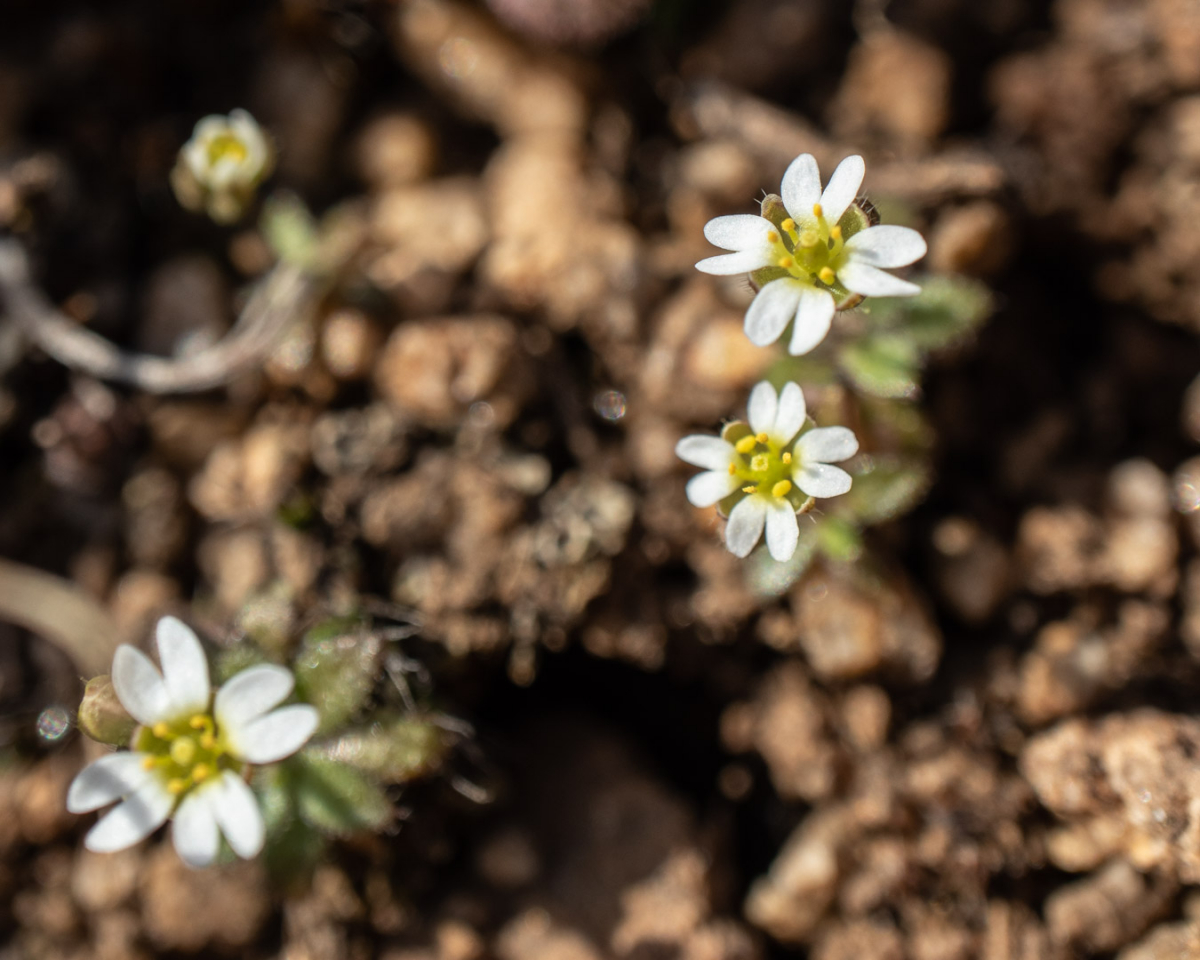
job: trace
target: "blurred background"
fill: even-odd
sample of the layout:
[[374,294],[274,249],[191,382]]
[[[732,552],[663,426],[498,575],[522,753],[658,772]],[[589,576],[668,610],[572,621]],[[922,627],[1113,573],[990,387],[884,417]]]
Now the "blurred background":
[[[1148,960],[1200,956],[1200,842],[1200,458],[1200,4],[1172,0],[5,0],[0,25],[0,789],[0,958],[253,957],[412,960],[865,960]],[[64,812],[65,786],[95,750],[73,727],[83,678],[105,671],[116,642],[144,644],[159,615],[180,614],[220,652],[248,642],[285,661],[314,622],[349,609],[417,630],[369,661],[367,697],[396,697],[396,670],[411,678],[416,710],[454,734],[388,784],[384,826],[351,830],[294,864],[239,863],[190,872],[161,836],[122,854],[91,854],[80,843],[90,821]],[[929,292],[910,305],[871,304],[836,321],[848,337],[800,363],[743,338],[749,282],[696,273],[709,218],[750,212],[804,151],[828,174],[849,153],[867,158],[866,192],[885,220],[921,229],[931,249],[913,275]],[[718,516],[688,505],[675,441],[742,415],[748,389],[762,378],[799,380],[814,412],[860,433],[855,493],[820,508],[811,543],[791,566],[726,553]],[[170,172],[200,118],[249,110],[275,144],[276,168],[235,224],[181,207]],[[269,286],[291,268],[304,279],[288,293]],[[253,306],[263,289],[277,289],[268,321]]]

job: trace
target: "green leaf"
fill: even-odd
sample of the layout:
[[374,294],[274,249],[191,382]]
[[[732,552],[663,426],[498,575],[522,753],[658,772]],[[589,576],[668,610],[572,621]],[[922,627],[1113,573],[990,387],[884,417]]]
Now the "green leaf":
[[837,375],[834,366],[826,360],[819,359],[811,354],[802,356],[792,356],[784,354],[771,364],[763,378],[771,383],[778,392],[787,382],[795,382],[804,386],[815,386],[828,385],[837,382]]
[[855,525],[842,519],[826,515],[820,518],[817,525],[818,550],[834,561],[849,562],[856,560],[862,553],[863,545],[860,531]]
[[392,807],[382,789],[361,773],[346,764],[305,751],[286,761],[296,811],[305,823],[327,834],[341,836],[364,830],[375,831],[386,825],[392,817]]
[[867,526],[891,520],[913,509],[925,497],[931,483],[930,470],[924,462],[914,459],[880,458],[873,461],[869,469],[854,476],[852,489],[840,500],[840,509],[853,516],[856,521]]
[[297,195],[281,191],[271,196],[264,202],[260,222],[260,228],[266,241],[281,260],[307,271],[314,269],[319,259],[321,240],[316,222],[305,204]]
[[744,578],[751,592],[760,597],[776,597],[785,594],[807,569],[815,554],[818,536],[816,524],[810,516],[799,516],[800,536],[796,551],[790,561],[776,562],[765,548],[757,550],[749,557],[744,567]]
[[318,736],[338,729],[353,718],[365,705],[375,687],[383,643],[378,637],[361,628],[357,620],[350,618],[337,618],[318,625],[305,634],[293,666],[298,694],[301,698],[317,707],[321,715]]
[[266,662],[265,658],[261,650],[249,644],[240,644],[217,653],[214,664],[214,680],[217,685],[223,684],[235,675],[248,668]]
[[914,344],[926,351],[947,347],[965,338],[981,325],[994,310],[992,293],[984,284],[963,277],[939,276],[925,278],[919,281],[922,285],[922,293],[909,300],[905,315],[905,327]]
[[312,748],[331,758],[337,758],[384,783],[405,783],[430,774],[438,770],[452,745],[452,738],[440,727],[419,717],[378,717],[369,729],[352,730],[332,741]]
[[841,369],[856,387],[866,393],[885,398],[905,398],[917,396],[920,355],[911,340],[901,334],[882,333],[864,337],[846,345],[840,350],[838,358]]

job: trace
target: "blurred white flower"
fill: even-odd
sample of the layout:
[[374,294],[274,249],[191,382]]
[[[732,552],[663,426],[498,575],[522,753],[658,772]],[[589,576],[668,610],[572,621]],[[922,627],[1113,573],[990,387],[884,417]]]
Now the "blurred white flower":
[[846,493],[853,482],[848,472],[830,464],[853,457],[859,444],[853,432],[843,427],[814,428],[800,433],[807,420],[806,402],[799,386],[788,382],[778,395],[770,384],[762,381],[753,388],[748,403],[748,423],[736,422],[727,426],[720,437],[701,435],[686,436],[676,445],[676,454],[686,462],[706,469],[687,483],[687,497],[692,504],[700,508],[719,504],[728,511],[725,539],[728,549],[740,558],[749,555],[765,529],[768,550],[773,559],[782,562],[792,558],[800,536],[796,512],[811,509],[809,498],[827,498]]
[[230,223],[240,218],[252,203],[257,186],[270,175],[274,165],[274,151],[270,141],[254,118],[246,110],[234,109],[228,116],[212,115],[203,118],[196,124],[191,138],[181,149],[171,176],[172,185],[178,200],[186,208],[197,212],[204,211],[217,223]]
[[734,252],[708,258],[695,265],[703,272],[721,276],[769,270],[745,317],[745,333],[759,347],[775,342],[794,320],[788,351],[794,355],[806,354],[825,338],[839,303],[845,306],[860,299],[852,296],[911,296],[921,289],[880,269],[906,266],[923,257],[927,246],[919,232],[903,226],[868,226],[868,218],[854,203],[865,172],[864,159],[854,155],[843,160],[822,192],[818,166],[813,156],[804,153],[791,163],[781,183],[782,203],[788,216],[777,224],[762,216],[737,215],[714,218],[705,227],[705,236],[712,244]]
[[84,845],[97,852],[113,852],[141,841],[173,815],[172,839],[181,858],[192,867],[205,866],[214,860],[222,833],[235,853],[244,858],[254,857],[264,843],[264,823],[253,794],[244,779],[250,765],[275,762],[297,751],[314,734],[319,712],[311,705],[297,704],[276,708],[293,691],[294,679],[290,671],[277,665],[256,665],[236,674],[212,696],[206,657],[194,632],[179,620],[167,616],[158,622],[156,634],[162,673],[142,652],[128,645],[119,646],[113,659],[112,682],[121,704],[139,724],[129,751],[114,752],[93,762],[78,774],[68,790],[67,807],[73,813],[86,813],[120,800],[87,834]]

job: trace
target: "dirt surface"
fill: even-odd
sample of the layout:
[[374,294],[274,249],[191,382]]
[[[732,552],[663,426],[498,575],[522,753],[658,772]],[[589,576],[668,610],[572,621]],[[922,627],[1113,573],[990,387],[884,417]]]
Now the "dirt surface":
[[[28,252],[35,282],[67,316],[126,349],[176,357],[218,341],[276,255],[253,217],[226,228],[179,208],[169,184],[176,153],[201,115],[243,107],[259,119],[279,149],[275,189],[338,218],[348,251],[266,356],[216,390],[156,393],[68,369],[0,319],[0,556],[63,578],[110,619],[114,640],[144,644],[158,615],[177,613],[220,649],[248,632],[283,655],[315,618],[360,602],[399,608],[420,633],[396,643],[435,707],[469,726],[452,756],[400,790],[391,827],[341,839],[312,874],[281,885],[259,861],[189,871],[161,836],[123,854],[91,854],[62,802],[70,779],[97,748],[67,726],[103,631],[83,629],[82,651],[43,631],[0,622],[0,957],[94,960],[193,955],[329,960],[752,960],[795,955],[821,960],[1177,960],[1200,949],[1200,409],[1200,7],[1190,0],[693,0],[335,0],[117,0],[103,5],[7,0],[0,40],[0,232]],[[750,346],[740,331],[750,286],[696,273],[710,217],[748,212],[799,152],[813,152],[826,172],[852,151],[867,157],[866,189],[888,220],[919,227],[931,243],[926,270],[982,280],[995,294],[996,312],[970,343],[935,355],[913,407],[928,415],[933,486],[916,510],[870,529],[858,562],[819,561],[775,596],[723,547],[716,513],[689,507],[674,442],[737,415],[776,354]],[[842,409],[846,385],[820,387],[819,409]]]

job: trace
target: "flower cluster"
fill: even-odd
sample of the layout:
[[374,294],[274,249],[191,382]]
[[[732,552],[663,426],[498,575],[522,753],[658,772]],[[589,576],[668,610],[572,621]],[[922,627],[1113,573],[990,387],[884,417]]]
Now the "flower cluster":
[[[866,170],[861,156],[848,157],[839,165],[823,191],[816,159],[805,153],[791,163],[783,178],[780,197],[767,196],[760,215],[719,216],[705,226],[708,241],[731,252],[701,260],[696,268],[713,275],[749,274],[759,289],[745,316],[745,333],[759,347],[775,343],[791,325],[788,351],[795,356],[808,353],[825,340],[836,312],[857,305],[866,296],[912,296],[921,289],[885,271],[910,264],[926,254],[926,243],[917,231],[901,226],[879,226],[873,206],[856,198]],[[706,470],[687,483],[688,500],[700,508],[716,505],[728,519],[724,538],[731,553],[747,557],[765,531],[768,551],[775,561],[788,561],[795,553],[799,539],[798,514],[812,510],[816,498],[836,497],[851,490],[851,475],[831,464],[849,459],[859,451],[857,438],[847,427],[809,428],[805,398],[799,385],[788,382],[779,394],[765,381],[751,391],[746,422],[728,423],[720,437],[688,436],[676,446],[677,457]]]
[[207,659],[196,635],[178,619],[165,616],[157,625],[156,637],[162,672],[140,651],[128,645],[119,646],[113,659],[112,686],[121,705],[137,723],[128,751],[118,751],[94,761],[77,775],[68,790],[67,807],[72,813],[87,813],[118,802],[87,834],[84,845],[97,852],[111,852],[138,843],[173,816],[172,840],[181,858],[190,866],[206,866],[216,858],[221,834],[236,854],[244,858],[256,856],[264,844],[264,822],[246,778],[251,765],[273,763],[298,751],[317,730],[318,711],[308,704],[279,705],[293,692],[294,675],[283,667],[267,664],[253,666],[235,675],[212,696]]
[[195,212],[205,212],[217,223],[231,223],[241,218],[251,205],[258,185],[270,175],[274,166],[274,150],[270,141],[254,118],[245,110],[235,109],[228,116],[212,115],[202,118],[195,126],[192,136],[181,149],[171,176],[172,187],[181,205]]

